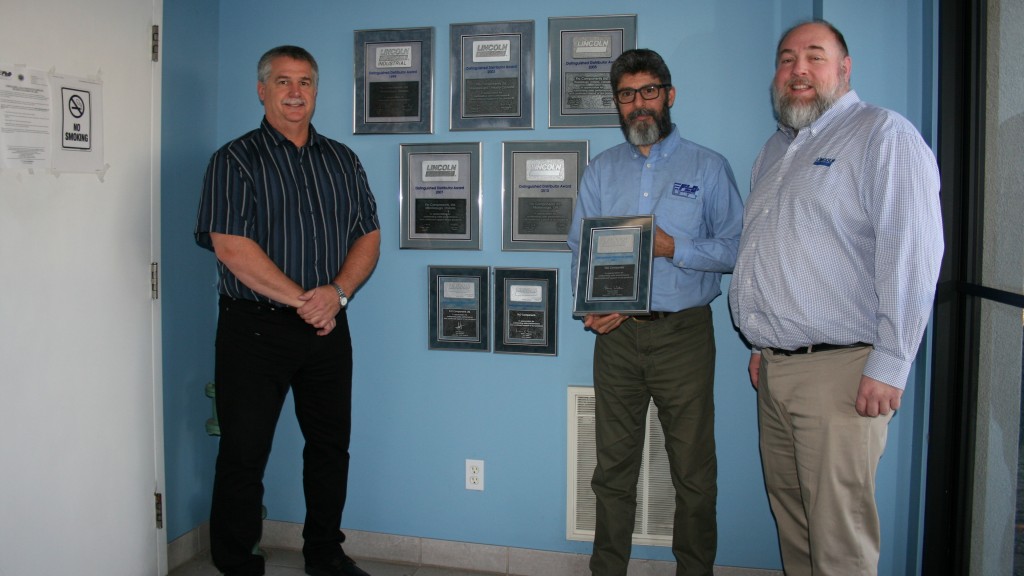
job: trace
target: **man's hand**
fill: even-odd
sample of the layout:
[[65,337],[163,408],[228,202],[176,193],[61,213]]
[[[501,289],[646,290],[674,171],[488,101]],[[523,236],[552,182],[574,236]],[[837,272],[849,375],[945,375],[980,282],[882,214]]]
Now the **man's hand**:
[[862,376],[856,402],[856,410],[859,415],[867,417],[876,417],[880,415],[886,415],[899,409],[903,390],[894,387],[866,376]]
[[304,303],[296,309],[300,317],[309,324],[318,329],[317,334],[321,336],[329,334],[337,324],[335,318],[340,310],[337,292],[331,285],[317,287],[306,292],[298,297]]
[[748,367],[748,372],[752,386],[755,390],[758,388],[759,380],[759,372],[762,355],[759,353],[752,353],[751,356]]
[[665,232],[659,227],[655,225],[655,239],[653,253],[653,257],[664,257],[672,260],[675,255],[675,245],[674,238]]
[[586,314],[584,321],[584,327],[590,329],[599,334],[607,334],[620,326],[625,321],[630,317],[628,316],[616,313],[609,314]]

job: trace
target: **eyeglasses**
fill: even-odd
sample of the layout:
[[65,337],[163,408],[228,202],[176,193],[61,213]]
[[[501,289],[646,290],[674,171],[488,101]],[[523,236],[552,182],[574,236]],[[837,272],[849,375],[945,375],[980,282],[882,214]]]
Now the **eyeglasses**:
[[617,101],[621,104],[626,104],[634,101],[637,93],[640,94],[643,100],[651,100],[655,99],[659,96],[662,89],[671,87],[671,84],[650,84],[637,89],[631,88],[627,88],[616,91],[615,96]]

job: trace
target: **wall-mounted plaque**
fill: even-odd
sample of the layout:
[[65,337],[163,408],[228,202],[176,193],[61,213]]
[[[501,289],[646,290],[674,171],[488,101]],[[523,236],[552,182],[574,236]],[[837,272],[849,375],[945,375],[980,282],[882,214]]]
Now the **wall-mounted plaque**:
[[611,127],[620,126],[609,75],[612,63],[624,51],[636,48],[636,15],[549,18],[549,127]]
[[355,45],[354,50],[355,64],[354,133],[433,133],[433,60],[434,28],[409,28],[386,30],[358,30],[354,32]]
[[495,321],[494,352],[542,355],[557,355],[557,269],[495,268],[494,292],[495,304]]
[[450,28],[451,72],[451,130],[533,129],[534,55],[534,21],[510,21],[508,22],[452,24]]
[[566,241],[583,171],[589,162],[589,143],[585,141],[536,141],[532,142],[503,142],[503,215],[502,250],[569,251]]
[[605,314],[614,312],[625,314],[648,314],[650,310],[650,291],[653,255],[654,215],[636,216],[584,218],[581,229],[579,263],[575,287],[574,316],[583,316],[589,313]]
[[481,173],[481,143],[404,144],[400,145],[400,201],[401,227],[400,248],[479,250],[482,205],[480,193]]
[[428,348],[435,349],[473,351],[489,351],[489,267],[451,267],[429,266],[429,295]]

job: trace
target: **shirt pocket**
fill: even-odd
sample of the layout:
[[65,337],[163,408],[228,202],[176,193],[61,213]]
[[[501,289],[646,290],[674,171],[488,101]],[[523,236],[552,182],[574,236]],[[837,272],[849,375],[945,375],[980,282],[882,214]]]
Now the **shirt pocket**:
[[702,219],[704,198],[702,191],[688,192],[684,189],[667,194],[659,202],[655,211],[655,224],[670,235],[694,238],[706,236]]

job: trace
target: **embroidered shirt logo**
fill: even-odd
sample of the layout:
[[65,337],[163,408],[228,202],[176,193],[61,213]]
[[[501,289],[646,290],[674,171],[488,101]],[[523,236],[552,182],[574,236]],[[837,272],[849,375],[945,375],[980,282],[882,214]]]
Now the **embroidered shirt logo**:
[[695,198],[700,189],[699,186],[680,183],[675,183],[672,190],[672,194],[676,196],[681,196],[689,198]]
[[833,164],[836,159],[835,158],[819,157],[813,162],[813,165],[829,167]]

